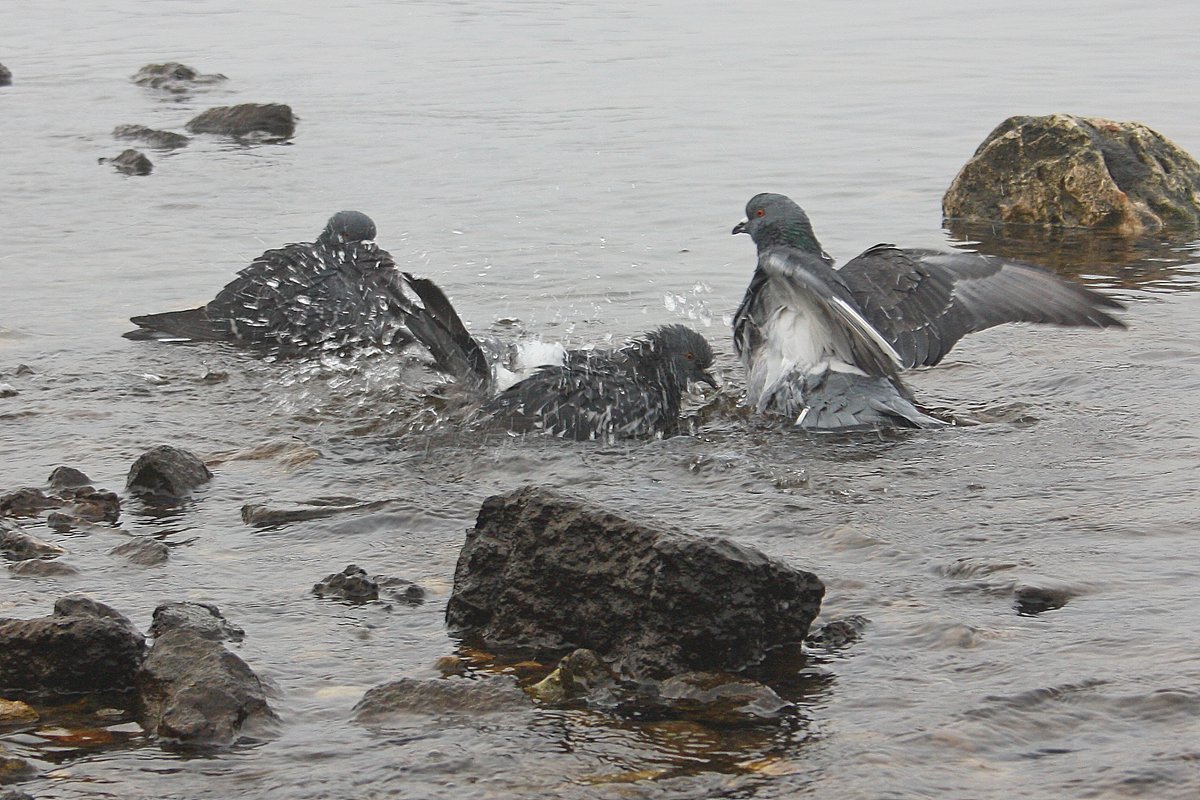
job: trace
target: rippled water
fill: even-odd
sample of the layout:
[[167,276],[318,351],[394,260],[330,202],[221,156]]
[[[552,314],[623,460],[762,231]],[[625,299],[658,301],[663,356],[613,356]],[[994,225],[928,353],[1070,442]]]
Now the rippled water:
[[[983,137],[1008,114],[1065,112],[1141,121],[1200,155],[1200,106],[1193,102],[1200,65],[1190,4],[1008,3],[983,10],[946,2],[801,4],[339,2],[30,3],[4,15],[3,61],[15,82],[1,91],[0,379],[21,393],[0,401],[0,490],[39,484],[62,462],[117,490],[136,455],[158,442],[190,448],[217,464],[215,481],[170,513],[126,499],[121,527],[177,543],[166,566],[141,568],[107,554],[123,534],[33,532],[67,546],[78,575],[47,580],[0,575],[0,615],[41,616],[63,592],[84,590],[146,624],[159,601],[212,601],[248,633],[238,652],[276,688],[280,738],[207,758],[173,755],[123,727],[107,745],[53,746],[46,731],[4,736],[8,748],[44,769],[26,788],[38,797],[796,797],[1193,797],[1200,793],[1200,666],[1196,650],[1200,357],[1200,269],[1188,245],[1121,245],[1085,237],[1036,246],[976,230],[962,234],[985,249],[1039,258],[1129,301],[1129,331],[1000,328],[966,339],[943,365],[910,377],[922,402],[979,425],[882,437],[806,437],[749,419],[721,397],[701,411],[697,436],[613,446],[471,436],[440,425],[411,363],[275,364],[224,348],[126,342],[129,315],[199,305],[264,248],[314,237],[332,211],[352,207],[371,213],[396,260],[442,284],[476,330],[525,331],[578,344],[618,340],[667,321],[690,321],[714,341],[730,399],[740,390],[726,325],[752,270],[752,243],[727,233],[753,192],[784,191],[807,207],[827,250],[843,260],[877,241],[942,247],[940,195]],[[585,712],[541,711],[483,719],[418,718],[375,731],[351,722],[351,708],[366,688],[397,676],[436,677],[435,661],[457,649],[441,623],[458,549],[483,497],[528,482],[559,486],[640,517],[733,537],[820,575],[829,586],[822,619],[867,616],[864,640],[838,653],[814,652],[798,718],[788,725],[727,732],[684,722],[636,723]],[[126,122],[175,129],[205,107],[239,102],[289,102],[302,119],[292,145],[245,146],[205,137],[174,153],[152,152],[153,175],[126,179],[96,161],[124,150],[110,129]],[[420,582],[431,594],[424,606],[351,607],[313,598],[312,583],[349,563]],[[392,500],[382,511],[259,529],[241,523],[242,504],[300,502],[331,495]],[[127,80],[143,64],[169,59],[230,76],[228,83],[183,99],[163,98]],[[1056,597],[1052,610],[1020,599]]]

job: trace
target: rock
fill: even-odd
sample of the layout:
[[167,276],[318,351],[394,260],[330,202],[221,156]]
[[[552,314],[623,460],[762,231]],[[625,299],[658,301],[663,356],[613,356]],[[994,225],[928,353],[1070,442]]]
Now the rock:
[[117,612],[94,601],[69,597],[64,605],[56,607],[53,615],[29,620],[0,619],[0,695],[24,699],[51,699],[100,693],[126,693],[134,688],[136,675],[144,654],[144,638]]
[[212,478],[212,473],[200,459],[190,452],[167,445],[160,445],[148,451],[138,458],[132,466],[127,479],[127,488],[131,493],[177,498],[184,496]]
[[68,577],[78,575],[80,570],[72,566],[57,560],[31,559],[11,564],[8,568],[10,575],[17,577],[46,578]]
[[[0,785],[23,781],[35,777],[38,773],[37,767],[31,762],[22,758],[7,755],[0,751]],[[1,800],[11,795],[19,798],[23,797],[27,798],[30,796],[20,792],[7,791],[0,795]]]
[[394,716],[418,714],[447,715],[459,714],[473,716],[529,710],[533,706],[511,678],[495,676],[481,680],[447,679],[425,680],[403,678],[371,688],[354,708],[355,718],[360,723],[379,722]]
[[12,74],[10,69],[1,64],[0,65],[0,86],[8,86],[12,84]]
[[[32,796],[26,793],[15,790],[0,791],[0,800],[36,800]],[[36,774],[36,769],[33,765],[26,762],[33,770],[28,776],[31,777]],[[5,782],[1,778],[0,783]]]
[[216,605],[196,602],[169,602],[160,605],[153,611],[153,620],[149,632],[151,637],[159,637],[174,630],[186,630],[211,641],[242,641],[245,636],[244,630],[226,620]]
[[1153,130],[1137,123],[1056,114],[1047,116],[1014,116],[1002,123],[982,143],[951,184],[943,199],[943,215],[951,222],[1000,222],[1024,225],[1078,227],[1107,230],[1131,237],[1162,229],[1192,231],[1200,222],[1200,165],[1191,156]]
[[23,702],[0,698],[0,725],[5,727],[33,723],[39,721],[39,715],[32,707]]
[[254,134],[286,139],[294,136],[296,119],[290,106],[283,104],[252,104],[211,108],[191,119],[185,127],[192,133],[209,133],[240,137],[245,137]]
[[378,584],[368,576],[365,570],[355,565],[348,565],[342,572],[329,575],[323,580],[314,585],[312,592],[319,597],[328,597],[345,600],[354,603],[363,603],[378,600],[379,592]]
[[60,498],[48,496],[39,488],[27,487],[0,496],[0,515],[15,516],[37,516],[41,511],[62,506],[64,503]]
[[72,502],[74,514],[80,519],[89,522],[116,522],[120,516],[120,501],[118,496],[113,492],[88,486],[72,489],[65,489],[62,493],[63,499],[68,499]]
[[758,665],[774,647],[803,641],[818,610],[825,588],[817,576],[791,567],[750,548],[722,538],[693,536],[665,527],[648,527],[594,507],[578,499],[532,486],[486,500],[459,556],[446,618],[450,627],[492,649],[512,649],[541,659],[557,657],[581,646],[592,650],[632,677],[662,677],[692,671],[738,671]]
[[424,602],[426,592],[424,588],[407,579],[390,576],[379,576],[374,579],[382,594],[390,595],[392,599],[410,605],[418,605]]
[[60,546],[45,542],[24,531],[19,525],[0,518],[0,553],[9,560],[18,561],[33,559],[52,558],[66,554],[66,549]]
[[18,390],[10,384],[6,383],[0,383],[0,399],[14,397],[20,394]]
[[143,566],[153,566],[165,563],[169,557],[169,548],[163,542],[148,536],[136,536],[128,541],[110,550],[108,554],[124,557],[132,563]]
[[835,620],[825,624],[811,634],[806,641],[810,644],[832,650],[840,649],[858,641],[868,622],[866,618],[860,615],[854,615],[843,620]]
[[92,482],[90,478],[80,470],[67,466],[57,466],[51,473],[48,479],[49,486],[53,489],[75,488],[87,486],[91,486]]
[[111,164],[117,171],[127,175],[136,176],[142,176],[149,175],[153,169],[153,165],[149,158],[139,151],[134,149],[126,149],[117,156],[112,158],[101,158],[97,160],[101,164]]
[[110,606],[100,602],[83,593],[73,593],[59,597],[54,606],[54,615],[63,617],[87,615],[113,621],[125,626],[132,631],[136,631],[136,627],[128,617]]
[[527,689],[528,694],[544,704],[559,704],[578,698],[588,698],[595,701],[598,695],[603,694],[606,700],[601,705],[614,705],[609,699],[616,685],[615,678],[595,653],[585,649],[579,649],[565,656],[554,671],[543,680]]
[[784,700],[771,688],[758,682],[722,674],[695,672],[668,678],[657,685],[658,701],[673,714],[712,724],[727,725],[776,719],[794,710],[794,705]]
[[52,511],[46,518],[47,525],[52,529],[59,532],[66,532],[71,530],[78,525],[86,525],[85,521],[75,515],[59,511]]
[[1066,605],[1078,592],[1068,587],[1051,585],[1038,586],[1024,584],[1014,587],[1014,608],[1019,615],[1026,616],[1034,616],[1047,611],[1056,610]]
[[267,702],[265,689],[260,679],[244,661],[218,643],[187,629],[175,629],[159,636],[137,675],[137,683],[140,694],[139,721],[149,733],[187,746],[228,747],[245,735],[256,736],[266,732],[277,719]]
[[226,81],[226,76],[219,74],[201,74],[195,69],[177,62],[168,62],[159,64],[146,64],[131,78],[136,84],[177,94],[187,93],[198,87]]
[[256,527],[268,527],[300,521],[314,520],[349,513],[378,510],[388,505],[389,501],[356,501],[346,498],[347,502],[338,503],[328,502],[293,508],[274,508],[261,504],[247,504],[242,507],[241,514],[244,523]]
[[140,141],[150,146],[163,149],[175,149],[187,146],[190,141],[188,136],[168,131],[157,130],[141,125],[133,124],[119,125],[114,129],[112,134],[114,138]]

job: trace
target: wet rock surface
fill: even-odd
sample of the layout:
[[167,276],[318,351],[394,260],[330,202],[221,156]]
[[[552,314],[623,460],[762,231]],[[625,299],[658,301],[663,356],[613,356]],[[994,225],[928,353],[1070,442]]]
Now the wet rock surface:
[[153,164],[150,159],[138,150],[130,148],[123,151],[115,157],[99,159],[99,163],[112,165],[117,171],[130,176],[142,176],[149,175],[153,169]]
[[270,506],[263,504],[247,504],[242,507],[241,514],[244,523],[256,527],[268,527],[353,513],[378,510],[387,506],[390,501],[360,501],[349,498],[330,498],[326,500],[316,500],[300,506],[287,508]]
[[66,549],[62,547],[42,540],[28,533],[14,522],[0,518],[0,555],[11,561],[22,561],[32,559],[52,558],[66,554]]
[[167,445],[160,445],[146,452],[135,461],[128,475],[126,485],[130,492],[154,497],[175,498],[183,497],[212,478],[212,473],[200,458],[189,451]]
[[[25,759],[8,755],[0,750],[0,785],[19,782],[35,777],[38,773],[37,767],[31,762]],[[19,798],[31,798],[25,793],[10,790],[0,793],[0,800],[11,797],[15,800]]]
[[554,705],[565,703],[575,699],[585,699],[596,705],[607,706],[615,704],[614,690],[618,687],[616,678],[593,651],[580,648],[565,656],[547,677],[527,690],[531,696],[544,703]]
[[112,132],[113,138],[140,141],[152,147],[164,149],[175,149],[187,146],[190,141],[189,137],[174,132],[152,129],[143,125],[131,124],[117,126]]
[[11,698],[49,700],[101,692],[119,694],[130,692],[144,653],[144,638],[119,612],[87,598],[69,596],[56,605],[53,615],[29,620],[8,619],[0,620],[0,695]]
[[11,70],[2,64],[0,64],[0,86],[8,86],[12,84],[12,74]]
[[158,540],[147,536],[136,536],[126,542],[111,549],[109,553],[126,559],[132,563],[143,566],[153,566],[165,563],[169,558],[170,547]]
[[12,726],[33,723],[38,721],[39,715],[30,705],[20,701],[14,701],[0,698],[0,726]]
[[192,118],[186,125],[187,130],[193,133],[208,133],[239,137],[256,135],[282,139],[290,138],[294,135],[296,119],[290,106],[283,104],[250,104],[211,108]]
[[1138,123],[1055,114],[1046,116],[1014,116],[1005,121],[988,136],[953,181],[943,199],[943,213],[952,223],[997,222],[1020,225],[1074,227],[1108,230],[1132,237],[1167,228],[1191,233],[1200,223],[1200,163],[1160,134]]
[[244,661],[218,643],[186,628],[167,631],[159,636],[137,675],[137,684],[140,694],[140,723],[150,733],[185,746],[208,747],[228,747],[244,736],[256,737],[266,733],[277,718],[268,704],[264,684]]
[[160,637],[172,631],[186,630],[202,638],[214,641],[242,641],[245,636],[244,629],[227,621],[216,605],[196,602],[170,602],[159,605],[153,612],[153,619],[149,632],[152,637]]
[[177,94],[187,93],[197,88],[227,81],[226,75],[218,74],[203,74],[191,67],[177,62],[146,64],[131,79],[138,85]]
[[416,714],[451,715],[462,714],[475,716],[481,714],[518,712],[532,708],[531,702],[511,678],[496,676],[479,680],[451,679],[420,680],[411,678],[404,678],[377,686],[369,690],[354,708],[355,719],[362,723],[381,722],[391,717]]
[[92,485],[92,480],[83,472],[75,468],[63,465],[55,467],[48,479],[49,486],[53,489],[60,490],[68,488],[78,488]]
[[867,625],[869,620],[859,614],[844,619],[830,621],[812,632],[806,641],[811,645],[831,650],[835,650],[843,648],[858,641]]
[[20,517],[27,516],[36,516],[46,509],[61,507],[64,503],[61,498],[49,496],[39,488],[27,487],[0,496],[0,515]]
[[450,627],[490,648],[508,649],[550,659],[582,647],[593,650],[623,673],[635,677],[662,677],[695,671],[738,671],[758,665],[776,646],[803,641],[820,606],[825,587],[816,576],[771,559],[756,550],[721,538],[692,536],[669,528],[644,526],[566,495],[533,486],[486,499],[459,557],[446,617]]
[[30,559],[17,562],[9,565],[8,571],[13,577],[34,578],[59,578],[75,576],[81,573],[76,567],[58,560]]
[[338,573],[333,573],[313,586],[312,593],[319,597],[337,599],[353,603],[363,603],[383,599],[392,599],[408,604],[417,604],[423,602],[425,593],[421,587],[403,578],[383,576],[373,578],[363,569],[352,563]]

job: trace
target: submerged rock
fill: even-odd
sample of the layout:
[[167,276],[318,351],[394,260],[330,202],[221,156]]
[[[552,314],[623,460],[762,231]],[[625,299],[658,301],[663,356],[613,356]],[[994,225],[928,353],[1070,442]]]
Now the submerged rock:
[[868,622],[866,618],[860,615],[854,615],[845,619],[831,621],[821,626],[808,637],[807,642],[813,645],[823,647],[830,650],[840,649],[858,641]]
[[0,86],[8,86],[12,84],[12,73],[10,69],[1,64],[0,65]]
[[165,563],[169,557],[169,547],[161,541],[148,536],[135,536],[126,542],[111,549],[108,554],[125,558],[132,563],[143,566],[155,566]]
[[52,558],[66,554],[66,548],[46,542],[28,533],[18,525],[10,521],[0,518],[0,554],[12,561],[22,561],[32,559]]
[[754,721],[774,720],[794,710],[794,705],[780,697],[774,690],[762,683],[724,674],[695,672],[668,678],[657,685],[658,699],[672,714],[713,724],[733,725]]
[[75,567],[58,560],[28,559],[11,564],[8,568],[10,575],[18,577],[37,578],[54,578],[75,576],[79,574],[79,570]]
[[99,164],[111,164],[117,171],[127,175],[136,176],[142,176],[149,175],[153,169],[153,165],[149,158],[136,149],[126,149],[116,157],[110,158],[99,158]]
[[450,627],[490,648],[511,649],[541,658],[556,657],[580,647],[592,649],[630,677],[660,677],[694,671],[738,671],[760,664],[772,648],[803,641],[820,606],[825,587],[815,575],[791,567],[750,548],[725,539],[688,535],[670,528],[644,526],[571,497],[533,486],[486,499],[459,557],[446,619]]
[[152,637],[159,637],[171,631],[186,630],[211,641],[242,641],[245,636],[244,629],[227,621],[216,605],[196,602],[169,602],[160,605],[153,611],[153,620],[149,632]]
[[134,679],[144,655],[144,639],[119,612],[87,598],[69,596],[48,616],[29,620],[11,619],[0,620],[0,695],[25,699],[51,699],[100,693],[126,693],[134,689]]
[[404,678],[371,688],[354,707],[355,719],[361,723],[379,722],[394,716],[418,714],[447,715],[463,714],[473,716],[529,710],[533,705],[511,678],[496,676],[480,680],[448,679],[424,680]]
[[943,214],[952,222],[999,222],[1026,225],[1094,228],[1135,236],[1162,229],[1192,230],[1200,224],[1200,163],[1160,134],[1138,123],[1055,114],[1047,116],[1014,116],[1005,121],[989,135],[954,179],[943,199]]
[[541,681],[526,690],[531,696],[545,704],[560,704],[575,699],[584,698],[594,701],[599,693],[609,697],[616,686],[616,678],[593,651],[580,648],[565,656],[554,671]]
[[131,468],[127,480],[127,488],[131,493],[176,498],[182,497],[212,478],[212,474],[203,461],[191,452],[167,445],[160,445],[148,451],[138,458]]
[[60,507],[65,504],[61,498],[46,495],[40,488],[26,487],[0,496],[0,515],[13,516],[37,516],[43,510]]
[[18,390],[10,384],[6,383],[0,383],[0,399],[5,398],[9,398],[17,396],[21,393]]
[[62,494],[63,499],[71,502],[74,515],[85,522],[115,522],[119,519],[121,511],[119,497],[113,492],[102,489],[95,489],[89,485],[75,489],[63,489]]
[[[25,759],[8,755],[0,749],[0,785],[19,782],[38,776],[38,769],[33,763]],[[10,790],[0,793],[0,800],[19,800],[23,798],[34,800],[30,796],[22,792]]]
[[175,629],[159,636],[137,675],[137,683],[140,693],[140,722],[149,733],[187,746],[228,747],[246,735],[259,736],[272,726],[277,717],[268,705],[264,686],[259,678],[244,661],[218,643],[187,629]]
[[143,125],[131,124],[116,126],[112,134],[115,138],[141,141],[150,146],[165,149],[175,149],[187,146],[190,141],[189,137],[174,132],[152,129]]
[[283,104],[251,104],[211,108],[191,119],[185,127],[192,133],[209,133],[240,137],[244,137],[257,134],[286,139],[294,135],[296,118],[290,106]]
[[351,564],[344,568],[342,572],[329,575],[323,580],[314,585],[312,592],[318,597],[338,599],[353,603],[364,603],[379,600],[382,594],[389,595],[393,599],[410,604],[418,604],[423,602],[425,592],[421,587],[403,578],[382,576],[373,578],[364,570],[356,565]]
[[178,94],[186,93],[198,87],[226,81],[226,76],[219,74],[202,74],[193,68],[177,62],[168,62],[157,64],[146,64],[131,79],[138,85]]

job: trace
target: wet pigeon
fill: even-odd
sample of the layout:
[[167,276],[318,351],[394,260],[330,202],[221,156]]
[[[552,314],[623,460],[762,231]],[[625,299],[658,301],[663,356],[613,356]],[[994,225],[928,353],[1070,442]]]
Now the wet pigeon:
[[429,280],[405,276],[423,304],[409,315],[408,328],[429,350],[439,368],[484,398],[481,411],[488,423],[516,433],[541,433],[576,440],[611,439],[669,436],[677,432],[683,395],[692,381],[717,386],[708,370],[715,356],[704,336],[682,325],[663,325],[618,350],[560,350],[556,362],[537,365],[529,376],[504,388],[494,357],[471,335],[441,290]]
[[784,195],[763,193],[749,200],[745,218],[731,233],[749,233],[758,248],[758,264],[734,320],[734,345],[747,373],[749,400],[759,412],[784,414],[806,429],[821,430],[885,427],[934,427],[945,424],[919,411],[898,374],[903,368],[936,365],[962,336],[1003,323],[1020,321],[1103,327],[1125,327],[1105,310],[1124,308],[1121,303],[1067,281],[1036,265],[973,253],[898,248],[887,244],[876,245],[835,271],[832,258],[823,251],[804,210]]
[[373,242],[377,230],[371,218],[359,211],[341,211],[333,216],[315,242],[291,244],[264,252],[222,289],[212,301],[198,308],[130,318],[139,328],[124,335],[132,339],[216,341],[263,347],[284,355],[320,352],[341,352],[356,347],[369,346],[398,350],[413,340],[404,326],[404,309],[412,303],[403,294],[403,281],[390,255]]

